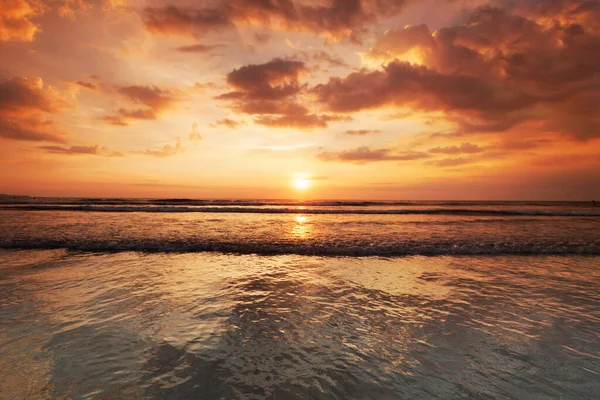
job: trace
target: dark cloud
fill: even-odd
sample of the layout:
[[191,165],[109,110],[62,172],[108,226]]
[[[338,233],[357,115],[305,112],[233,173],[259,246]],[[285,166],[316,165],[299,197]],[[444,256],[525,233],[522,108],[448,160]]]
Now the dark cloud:
[[41,146],[37,147],[50,153],[59,154],[65,154],[70,155],[81,154],[94,155],[98,154],[99,146],[95,145],[96,146],[73,146],[69,147],[53,146]]
[[325,84],[318,85],[313,89],[319,100],[332,110],[338,112],[350,112],[392,105],[428,111],[458,111],[482,118],[499,118],[509,112],[518,110],[534,103],[536,98],[515,88],[498,93],[495,85],[483,79],[462,75],[445,75],[422,66],[412,65],[406,62],[393,61],[379,71],[361,71],[353,73],[344,78],[332,78]]
[[157,117],[157,112],[152,109],[126,109],[122,108],[118,110],[117,109],[116,114],[110,115],[105,116],[101,118],[104,121],[113,125],[120,126],[128,126],[130,120],[155,120]]
[[362,129],[360,130],[347,130],[343,133],[345,133],[349,135],[364,135],[377,134],[382,132],[379,130],[374,130]]
[[82,81],[76,81],[75,84],[84,88],[90,90],[94,91],[98,89],[98,85],[94,83],[90,82]]
[[529,150],[547,145],[553,142],[549,139],[538,139],[516,140],[512,140],[508,140],[504,141],[497,146],[498,148],[508,150]]
[[600,167],[600,156],[588,154],[579,154],[575,153],[571,154],[557,154],[545,155],[538,157],[534,160],[534,164],[547,167],[556,167],[561,168],[586,165],[591,166]]
[[322,152],[317,155],[318,158],[324,161],[334,161],[349,162],[359,164],[363,164],[375,162],[390,161],[410,161],[430,158],[428,153],[411,151],[402,153],[397,153],[392,149],[387,148],[372,150],[368,147],[363,147],[365,146],[350,150],[338,152]]
[[234,99],[275,100],[287,97],[298,93],[300,87],[298,81],[301,74],[307,72],[304,63],[297,61],[290,61],[276,58],[271,61],[263,64],[247,65],[234,70],[227,75],[227,83],[236,91],[220,96],[225,99],[229,98]]
[[122,153],[114,151],[110,151],[108,148],[96,145],[94,146],[72,146],[68,147],[56,146],[38,146],[38,148],[43,150],[49,153],[55,154],[72,155],[94,155],[110,157],[123,157]]
[[254,122],[266,126],[282,128],[310,129],[327,127],[327,122],[348,119],[347,117],[314,114],[306,107],[298,104],[296,99],[303,89],[299,79],[308,70],[303,62],[276,58],[266,63],[247,65],[234,70],[227,75],[227,83],[234,90],[216,97],[221,100],[229,101],[233,109],[238,112],[255,116]]
[[123,86],[116,89],[119,94],[133,104],[145,105],[148,108],[120,108],[113,114],[102,117],[101,119],[111,124],[119,126],[127,126],[131,120],[155,120],[163,112],[174,107],[174,106],[180,99],[171,91],[154,86],[142,86],[135,85],[131,86]]
[[43,82],[40,78],[30,79],[19,77],[14,78],[0,82],[0,115],[5,116],[11,116],[29,114],[32,112],[57,113],[62,109],[67,107],[68,103],[53,92],[43,88]]
[[46,116],[59,113],[70,106],[69,102],[62,98],[57,91],[50,88],[44,88],[41,78],[29,79],[18,76],[8,80],[0,81],[0,137],[17,140],[63,142],[64,138],[58,127]]
[[345,61],[324,51],[305,51],[303,50],[296,53],[296,58],[300,58],[305,61],[311,63],[315,63],[317,67],[312,67],[313,71],[314,70],[322,69],[322,67],[330,67],[337,68],[342,67],[347,68],[351,67]]
[[233,27],[235,23],[249,23],[266,27],[319,34],[339,39],[344,38],[354,38],[365,31],[365,25],[383,17],[390,17],[399,14],[405,0],[337,0],[325,1],[303,0],[233,0],[217,3],[213,8],[186,8],[173,5],[162,7],[149,7],[144,10],[143,21],[147,29],[156,33],[199,37],[214,32]]
[[327,64],[332,67],[349,67],[349,65],[344,61],[342,59],[331,56],[330,54],[324,51],[319,51],[312,54],[312,60],[318,62]]
[[211,32],[233,27],[233,24],[225,8],[217,9],[204,9],[182,8],[174,6],[168,6],[164,7],[149,7],[144,10],[143,21],[146,28],[151,32],[164,34],[199,37]]
[[265,44],[269,42],[271,40],[272,36],[270,33],[265,33],[267,32],[263,33],[255,33],[254,36],[255,41],[259,44]]
[[177,51],[187,53],[208,53],[212,52],[212,51],[226,46],[222,44],[207,45],[203,44],[193,44],[195,45],[181,46],[176,48]]
[[[389,30],[377,40],[368,54],[370,58],[392,62],[381,71],[356,73],[342,79],[334,79],[318,90],[322,101],[337,110],[345,109],[349,111],[384,106],[402,105],[423,110],[436,110],[451,114],[458,126],[458,134],[485,132],[502,132],[529,121],[542,121],[547,130],[568,135],[581,140],[600,137],[600,56],[600,2],[585,0],[546,0],[542,1],[496,1],[497,7],[485,6],[477,9],[467,17],[464,24],[441,28],[433,34],[425,24]],[[401,69],[395,59],[405,57],[426,66]],[[374,94],[386,86],[390,87],[381,98]],[[362,99],[356,96],[361,87],[367,88]],[[416,89],[412,96],[406,91],[410,88]]]
[[338,121],[343,121],[349,118],[345,116],[331,115],[320,115],[305,113],[292,114],[287,114],[275,116],[261,116],[254,119],[254,122],[258,124],[271,127],[284,128],[310,129],[319,128],[325,128],[328,126],[327,122]]
[[486,150],[485,149],[477,145],[465,142],[458,146],[454,145],[445,147],[439,147],[433,148],[429,150],[430,153],[447,154],[471,154],[480,153]]
[[431,165],[432,164],[439,167],[453,167],[462,165],[470,163],[470,160],[466,158],[460,157],[456,158],[447,158],[431,162]]
[[135,85],[131,86],[117,88],[119,93],[133,102],[143,104],[157,111],[167,108],[177,101],[176,97],[170,91],[161,89],[155,86],[138,86]]
[[63,143],[65,139],[56,125],[52,121],[37,119],[37,117],[26,117],[28,118],[8,119],[0,118],[0,138],[27,141],[46,141],[50,142]]
[[226,118],[219,120],[212,124],[210,125],[213,127],[223,126],[227,127],[231,129],[234,129],[243,124],[246,125],[245,121],[238,121],[227,118]]

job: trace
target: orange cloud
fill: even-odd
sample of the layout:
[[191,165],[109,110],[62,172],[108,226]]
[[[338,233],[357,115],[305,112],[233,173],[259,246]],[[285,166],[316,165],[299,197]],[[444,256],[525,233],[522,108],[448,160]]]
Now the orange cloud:
[[208,33],[233,26],[233,25],[225,9],[204,9],[182,8],[173,5],[164,7],[149,7],[144,10],[143,21],[147,30],[154,33],[187,36],[202,36]]
[[47,115],[57,114],[69,107],[70,103],[61,97],[57,91],[52,88],[44,88],[41,78],[28,79],[21,77],[14,78],[0,82],[0,137],[17,140],[63,142],[64,138],[59,129],[52,120],[47,119]]
[[271,127],[304,129],[325,128],[330,121],[348,120],[348,117],[321,115],[312,114],[309,109],[296,103],[296,97],[304,90],[298,79],[308,71],[303,62],[276,58],[271,61],[263,64],[252,64],[235,69],[227,75],[227,82],[234,91],[223,94],[217,97],[217,99],[230,101],[234,110],[242,113],[256,115],[255,123]]
[[201,44],[193,44],[195,45],[181,46],[176,48],[177,51],[187,53],[209,53],[219,48],[225,47],[224,45],[220,44],[209,45]]
[[500,97],[494,84],[478,77],[462,75],[447,75],[422,67],[403,62],[394,61],[379,71],[361,71],[353,73],[344,78],[333,78],[326,84],[317,85],[313,90],[319,101],[325,104],[329,109],[339,112],[349,112],[392,105],[427,111],[460,111],[471,113],[475,116],[492,118],[501,116],[508,112],[515,111],[534,103],[536,98],[516,88],[506,88]]
[[362,129],[360,130],[347,130],[343,133],[345,133],[349,135],[364,135],[377,134],[382,132],[379,130],[366,129]]
[[38,148],[52,154],[73,155],[93,155],[111,157],[123,157],[122,153],[114,151],[110,151],[108,148],[101,146],[97,145],[91,146],[83,146],[72,146],[68,147],[56,146],[38,146]]
[[[389,30],[376,40],[367,57],[390,62],[382,71],[356,73],[341,79],[333,79],[327,84],[316,89],[321,101],[335,110],[354,111],[360,109],[401,105],[418,109],[446,112],[458,125],[458,133],[505,131],[527,121],[542,121],[545,129],[552,132],[567,134],[581,140],[600,137],[600,89],[597,78],[600,71],[600,33],[600,3],[584,0],[507,3],[510,7],[482,7],[474,11],[462,25],[442,28],[432,34],[426,25],[421,25]],[[401,65],[396,59],[422,64],[421,69],[414,65]],[[376,94],[383,88],[383,97]],[[363,90],[361,98],[356,96]]]
[[53,121],[41,119],[36,116],[31,116],[18,119],[6,119],[0,118],[0,138],[27,141],[45,141],[61,143],[65,141],[64,135]]
[[44,14],[50,11],[55,11],[59,16],[73,19],[78,12],[89,12],[93,7],[98,6],[107,11],[121,8],[127,0],[103,0],[99,2],[92,0],[0,0],[0,41],[33,41],[36,34],[41,28],[30,19]]
[[38,29],[37,26],[29,19],[37,14],[28,1],[24,0],[0,0],[1,9],[0,18],[0,41],[32,41]]
[[101,119],[113,125],[122,126],[127,126],[131,120],[154,120],[163,112],[173,107],[180,99],[171,91],[162,89],[155,86],[142,86],[135,85],[129,86],[118,87],[117,92],[123,97],[134,104],[139,104],[147,106],[149,108],[135,109],[121,108],[117,110],[115,114],[105,116]]
[[247,65],[234,70],[227,75],[227,82],[235,91],[221,96],[221,98],[242,99],[247,99],[274,100],[287,97],[295,94],[299,92],[300,88],[298,81],[301,74],[307,71],[304,63],[297,61],[290,61],[277,58],[269,62],[262,64],[257,64]]
[[485,150],[485,149],[477,145],[465,142],[459,146],[453,145],[454,146],[439,147],[433,148],[429,150],[430,153],[447,154],[470,154],[479,153]]
[[219,120],[212,124],[210,125],[213,127],[223,126],[227,127],[231,129],[234,129],[243,124],[246,124],[245,121],[236,121],[228,118],[224,118],[224,119]]
[[346,38],[354,38],[365,30],[365,25],[378,19],[392,17],[400,13],[405,0],[334,0],[326,2],[310,0],[264,1],[233,0],[219,3],[215,7],[197,8],[176,5],[176,0],[170,5],[162,7],[149,7],[144,10],[143,19],[146,29],[154,33],[198,37],[214,32],[234,27],[236,23],[254,24],[275,29],[314,33],[337,39]]
[[348,120],[348,117],[335,115],[319,115],[306,113],[293,113],[274,116],[260,116],[254,119],[254,122],[258,124],[271,127],[286,128],[308,129],[321,128],[325,128],[329,125],[326,123],[333,121],[343,121]]
[[135,153],[155,157],[160,158],[164,158],[171,157],[184,152],[186,148],[182,144],[181,138],[177,136],[175,145],[167,144],[157,149],[147,149],[144,151],[133,152]]
[[317,155],[318,158],[324,161],[335,161],[348,162],[358,164],[363,164],[375,162],[392,161],[411,161],[425,159],[430,157],[428,153],[411,151],[401,153],[397,153],[392,149],[387,148],[372,150],[368,147],[363,146],[352,150],[337,152],[322,152]]
[[75,84],[84,88],[90,90],[94,91],[98,89],[98,85],[94,83],[85,81],[75,81]]

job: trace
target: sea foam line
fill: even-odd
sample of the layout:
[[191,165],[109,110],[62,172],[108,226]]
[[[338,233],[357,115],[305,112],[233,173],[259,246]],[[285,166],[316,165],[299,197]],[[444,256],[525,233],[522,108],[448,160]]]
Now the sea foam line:
[[211,252],[240,254],[281,255],[288,254],[326,256],[351,256],[355,257],[372,256],[395,257],[419,255],[426,256],[463,255],[600,255],[600,244],[562,243],[543,244],[495,243],[470,244],[446,243],[409,243],[390,245],[344,245],[288,243],[244,243],[217,241],[207,242],[176,240],[95,240],[43,239],[39,240],[25,239],[0,239],[0,249],[64,249],[76,251],[99,252],[126,252],[130,251],[152,253],[192,253]]
[[504,216],[546,216],[550,217],[557,216],[571,216],[600,217],[600,211],[560,211],[505,209],[471,209],[439,208],[417,209],[413,208],[397,209],[330,209],[303,207],[305,206],[274,208],[276,207],[200,206],[124,206],[70,205],[6,205],[0,206],[0,210],[39,211],[110,212],[120,213],[129,212],[160,213],[226,213],[269,214],[330,214],[353,215],[453,215]]

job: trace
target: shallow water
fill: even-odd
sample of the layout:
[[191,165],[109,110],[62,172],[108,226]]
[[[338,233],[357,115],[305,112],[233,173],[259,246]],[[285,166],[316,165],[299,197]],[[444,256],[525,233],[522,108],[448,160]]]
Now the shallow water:
[[596,399],[600,393],[600,257],[583,256],[461,256],[384,258],[316,257],[293,255],[230,255],[215,253],[154,254],[134,252],[96,253],[55,250],[0,250],[0,399],[83,398],[134,398],[348,399],[449,398]]
[[[540,214],[542,208],[538,208],[535,215],[490,215],[486,205],[474,209],[480,214],[421,214],[369,215],[343,214],[308,214],[305,209],[297,207],[294,214],[206,212],[194,213],[159,212],[91,212],[56,210],[34,211],[0,210],[0,248],[13,249],[61,249],[96,251],[195,252],[217,251],[245,254],[284,254],[352,256],[452,255],[561,254],[577,254],[600,255],[600,216],[583,215],[569,216]],[[378,207],[366,207],[371,211]]]

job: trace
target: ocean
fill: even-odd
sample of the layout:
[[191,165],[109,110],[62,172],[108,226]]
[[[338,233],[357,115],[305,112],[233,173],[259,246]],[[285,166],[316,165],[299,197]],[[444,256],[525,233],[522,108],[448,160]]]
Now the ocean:
[[0,207],[0,399],[582,399],[600,398],[600,208],[584,202],[409,202],[140,199],[103,199],[2,197]]

